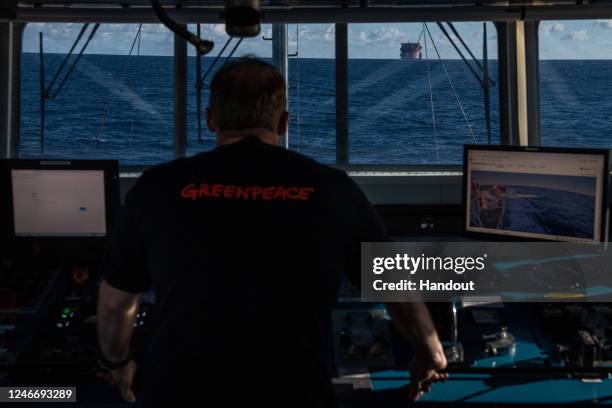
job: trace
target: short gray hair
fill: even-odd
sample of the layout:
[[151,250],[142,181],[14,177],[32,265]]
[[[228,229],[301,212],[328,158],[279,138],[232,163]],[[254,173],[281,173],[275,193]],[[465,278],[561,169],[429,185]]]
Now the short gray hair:
[[210,88],[209,107],[212,118],[219,130],[239,130],[253,128],[263,128],[268,130],[275,131],[282,113],[286,111],[287,103],[287,88],[285,80],[274,66],[266,62],[251,56],[246,56],[225,65],[214,75]]

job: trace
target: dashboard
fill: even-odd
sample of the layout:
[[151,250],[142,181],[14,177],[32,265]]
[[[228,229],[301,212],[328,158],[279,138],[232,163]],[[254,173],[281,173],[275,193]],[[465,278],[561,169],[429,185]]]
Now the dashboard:
[[[612,403],[612,305],[593,303],[508,303],[492,300],[458,299],[452,302],[428,304],[444,346],[449,366],[450,379],[425,396],[418,404],[437,406],[484,406],[507,404],[530,406],[546,406],[564,404],[597,406]],[[63,386],[73,383],[77,388],[77,403],[70,406],[122,406],[121,397],[99,378],[95,309],[99,284],[100,259],[54,259],[32,248],[27,252],[4,257],[0,266],[0,386]],[[408,365],[413,353],[406,341],[392,324],[384,304],[361,303],[358,290],[343,282],[332,316],[332,348],[329,361],[334,368],[333,385],[344,407],[370,406],[389,407],[407,404],[406,387],[410,380]],[[391,233],[399,241],[462,241],[461,174],[453,171],[432,174],[354,171],[351,175],[375,204]],[[135,387],[138,393],[146,372],[146,349],[154,326],[155,296],[149,293],[141,297],[133,341],[140,368]],[[120,180],[124,192],[133,180],[124,177]]]

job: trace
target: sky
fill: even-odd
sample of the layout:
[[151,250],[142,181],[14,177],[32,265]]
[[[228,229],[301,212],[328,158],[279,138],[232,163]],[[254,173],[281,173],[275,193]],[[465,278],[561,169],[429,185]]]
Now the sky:
[[[612,59],[612,20],[546,21],[540,24],[540,59]],[[378,24],[349,24],[349,58],[398,59],[401,42],[418,41],[424,27],[422,23]],[[290,53],[296,52],[299,45],[299,55],[303,58],[334,58],[334,24],[290,24],[289,29]],[[45,52],[56,53],[67,53],[83,24],[69,23],[29,23],[24,34],[24,52],[38,52],[39,32],[43,32]],[[98,54],[127,54],[138,30],[138,24],[102,24],[86,52]],[[173,48],[172,35],[163,25],[146,23],[143,27],[140,51],[141,55],[172,55]],[[477,58],[482,58],[483,38],[483,24],[476,22],[454,24],[458,31]],[[271,57],[271,42],[263,40],[262,36],[271,37],[271,25],[263,25],[261,36],[243,41],[235,56],[253,54],[262,57]],[[458,59],[458,55],[435,23],[427,23],[434,43],[443,59]],[[216,46],[211,55],[215,55],[227,39],[224,24],[203,24],[203,37],[214,41]],[[496,31],[492,24],[487,22],[489,59],[497,59]],[[436,51],[427,37],[429,58],[437,58]],[[189,29],[196,30],[192,24]]]

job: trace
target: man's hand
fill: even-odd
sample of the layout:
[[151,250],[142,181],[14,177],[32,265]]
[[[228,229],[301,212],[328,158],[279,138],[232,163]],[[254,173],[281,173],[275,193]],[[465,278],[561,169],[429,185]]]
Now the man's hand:
[[438,342],[439,347],[436,347],[433,351],[421,352],[417,352],[410,365],[411,381],[409,388],[409,397],[414,401],[418,400],[423,394],[431,390],[431,385],[436,382],[444,381],[448,378],[448,374],[439,371],[446,368],[447,362],[441,346]]
[[127,402],[132,403],[136,401],[135,395],[132,389],[133,381],[137,366],[134,361],[130,361],[126,366],[119,369],[107,371],[106,373],[102,375],[102,378],[110,383],[114,387],[118,389],[121,393],[122,398]]
[[443,349],[428,309],[424,303],[416,300],[412,302],[398,303],[387,303],[387,309],[393,321],[410,342],[416,355],[410,365],[411,377],[411,383],[409,387],[409,396],[412,400],[416,400],[424,393],[430,391],[431,385],[436,382],[448,379],[448,374],[439,372],[445,369],[447,364]]

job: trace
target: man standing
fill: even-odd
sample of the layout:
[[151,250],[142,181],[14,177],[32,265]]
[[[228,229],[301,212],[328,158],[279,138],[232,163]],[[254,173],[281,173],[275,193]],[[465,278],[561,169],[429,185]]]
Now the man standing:
[[[153,287],[157,298],[154,328],[146,385],[139,402],[144,406],[235,406],[242,403],[295,407],[330,407],[335,405],[328,364],[330,316],[343,272],[355,283],[359,283],[360,242],[387,240],[383,224],[359,188],[344,172],[323,165],[278,146],[279,136],[285,133],[288,121],[286,83],[273,66],[254,58],[244,58],[224,66],[213,78],[207,117],[208,128],[217,135],[217,149],[157,166],[145,172],[127,196],[112,241],[108,269],[101,287],[98,316],[102,360],[125,399],[133,402],[132,381],[136,367],[130,359],[130,341],[139,293]],[[426,308],[421,303],[389,304],[390,314],[416,350],[410,394],[415,399],[434,382],[446,376],[437,372],[446,365],[441,346]]]

